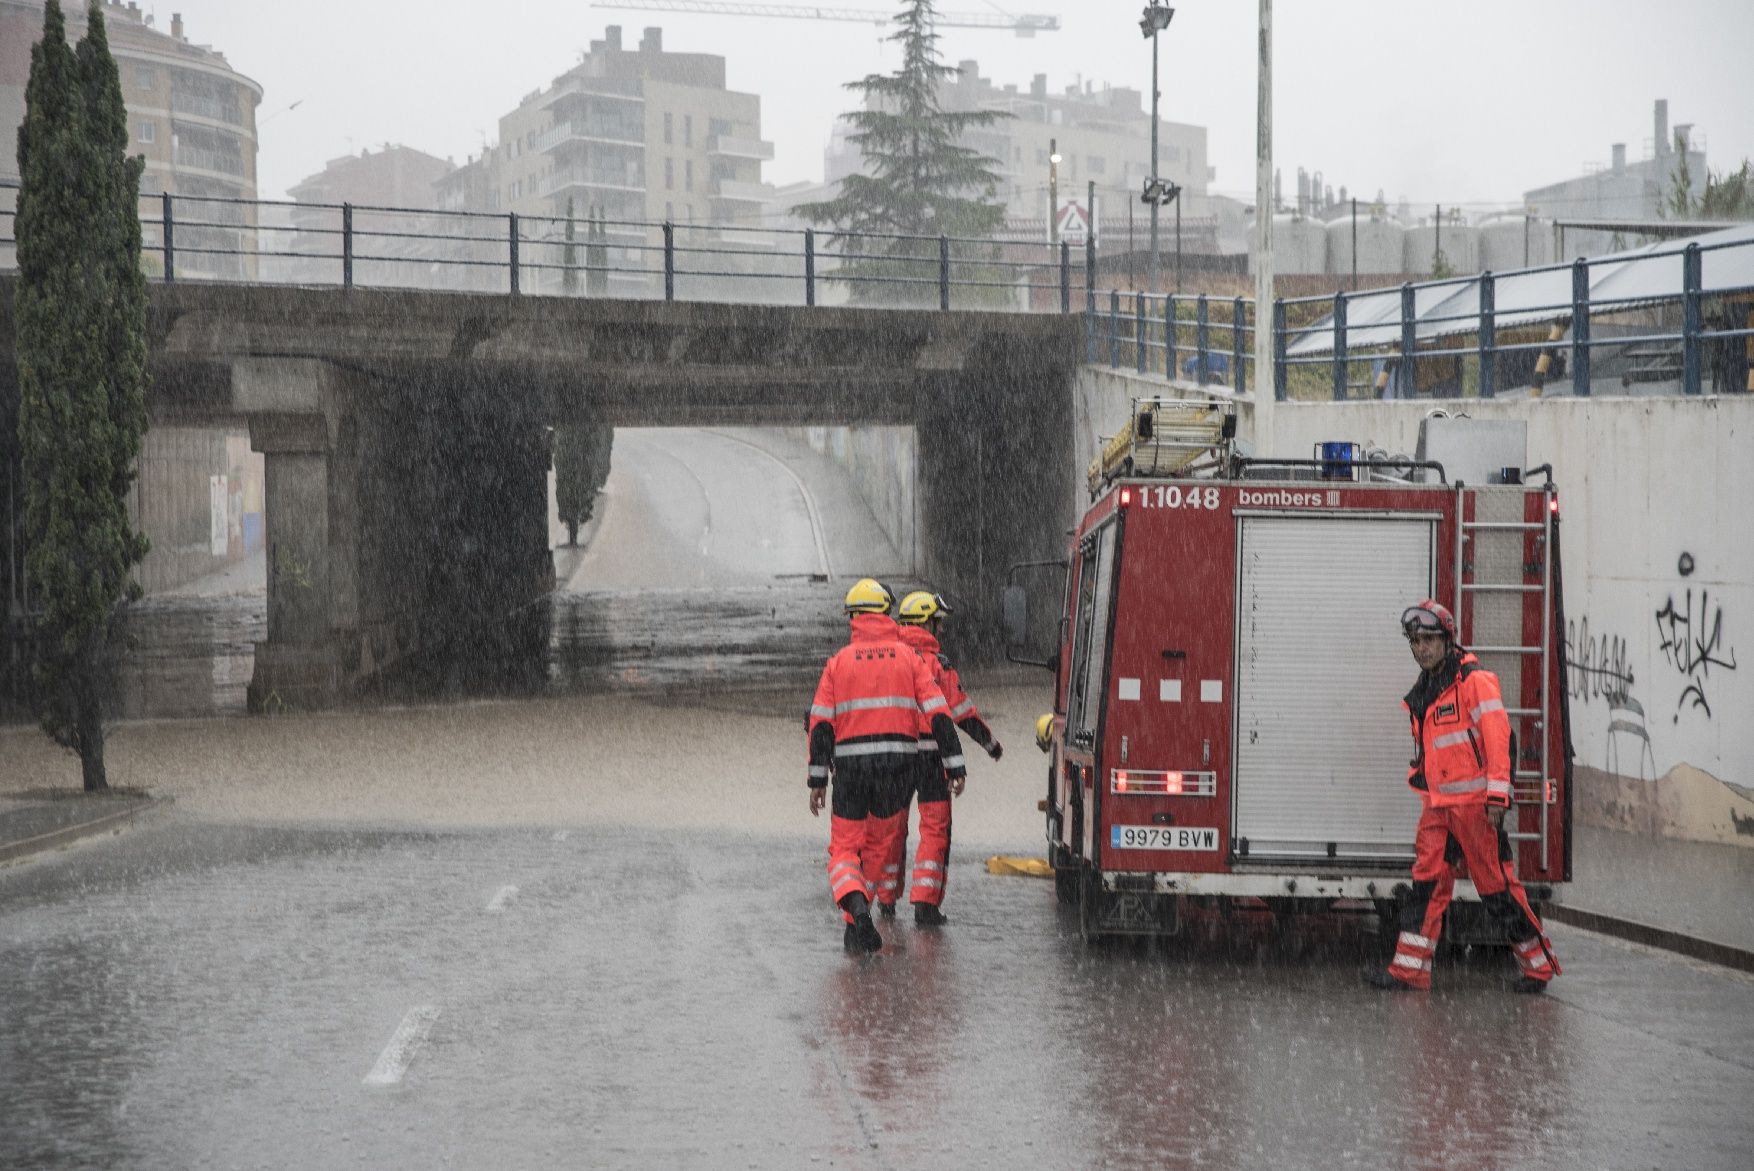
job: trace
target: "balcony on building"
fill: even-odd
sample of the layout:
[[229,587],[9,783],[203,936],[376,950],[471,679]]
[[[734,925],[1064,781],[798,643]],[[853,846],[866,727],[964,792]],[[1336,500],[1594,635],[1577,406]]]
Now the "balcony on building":
[[174,114],[201,119],[230,126],[242,127],[244,123],[242,109],[236,101],[173,90],[171,97],[171,109]]
[[542,179],[544,194],[555,194],[564,192],[569,188],[640,193],[645,191],[643,172],[638,169],[592,166],[580,164],[557,169]]
[[727,179],[719,179],[711,193],[711,199],[735,203],[764,204],[771,202],[773,197],[769,188],[763,184]]
[[552,111],[556,120],[572,116],[572,111],[588,111],[599,106],[604,109],[625,108],[628,103],[644,104],[644,100],[640,79],[585,78],[569,77],[557,83],[537,100],[537,108]]
[[195,169],[241,181],[244,172],[242,155],[179,144],[173,149],[173,166],[179,169]]
[[710,137],[707,144],[707,155],[712,156],[761,162],[772,161],[774,157],[774,144],[768,141],[721,134]]
[[552,153],[562,146],[579,145],[606,145],[639,148],[644,148],[644,124],[636,119],[624,119],[595,113],[557,123],[536,137],[535,149],[539,153]]

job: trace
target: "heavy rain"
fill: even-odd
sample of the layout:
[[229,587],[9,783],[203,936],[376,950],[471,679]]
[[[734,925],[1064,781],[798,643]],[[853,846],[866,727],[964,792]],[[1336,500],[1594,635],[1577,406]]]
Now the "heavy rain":
[[[113,510],[151,542],[116,581],[87,676],[68,688],[56,557],[83,558],[42,502],[101,490],[54,474],[96,443],[40,445],[52,378],[41,265],[44,117],[0,179],[0,588],[0,1167],[1746,1168],[1754,1151],[1754,752],[1744,616],[1754,609],[1754,554],[1718,504],[1747,493],[1754,374],[1754,192],[1729,159],[1754,132],[1706,59],[1684,116],[1712,119],[1713,150],[1659,98],[1648,153],[1513,199],[1569,170],[1545,154],[1473,188],[1433,154],[1384,167],[1313,137],[1390,198],[1352,198],[1314,172],[1244,190],[1275,56],[1291,62],[1281,118],[1303,102],[1299,44],[1352,54],[1295,12],[1110,0],[1040,16],[897,0],[861,29],[852,9],[657,3],[640,31],[541,0],[566,51],[450,78],[483,130],[453,146],[415,110],[383,123],[390,65],[351,91],[297,51],[330,6],[285,29],[197,0],[175,15],[99,0],[139,175],[145,431]],[[904,47],[947,64],[923,113],[992,172],[902,182],[890,100],[843,83],[905,69]],[[0,0],[0,123],[39,92],[45,0]],[[466,36],[443,0],[424,31],[438,69]],[[103,711],[97,788],[79,713],[88,679]],[[85,4],[65,3],[69,44],[92,37]],[[783,182],[822,138],[831,145],[808,182]],[[1754,26],[1701,2],[1722,41]],[[841,203],[862,171],[881,216]],[[812,60],[774,70],[779,33]],[[1554,38],[1595,12],[1539,20]]]

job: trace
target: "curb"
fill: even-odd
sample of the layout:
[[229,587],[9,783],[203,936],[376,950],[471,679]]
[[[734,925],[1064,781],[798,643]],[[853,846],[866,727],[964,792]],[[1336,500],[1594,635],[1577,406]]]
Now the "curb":
[[1671,952],[1749,973],[1754,973],[1754,951],[1705,940],[1632,920],[1619,918],[1559,904],[1548,903],[1540,909],[1544,917],[1573,926]]
[[148,799],[102,816],[62,827],[18,841],[0,844],[0,865],[5,865],[36,854],[61,847],[83,838],[122,828],[127,823],[144,813],[172,803],[170,797]]

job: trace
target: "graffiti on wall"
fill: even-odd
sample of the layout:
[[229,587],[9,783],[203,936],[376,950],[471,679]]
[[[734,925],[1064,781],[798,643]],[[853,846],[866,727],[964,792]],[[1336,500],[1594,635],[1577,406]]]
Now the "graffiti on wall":
[[[1724,613],[1721,605],[1713,606],[1708,589],[1700,589],[1696,605],[1693,588],[1687,587],[1679,603],[1672,594],[1655,616],[1660,638],[1659,649],[1667,660],[1684,678],[1687,684],[1678,701],[1674,721],[1678,723],[1682,711],[1702,710],[1709,719],[1712,713],[1706,690],[1713,666],[1724,672],[1738,670],[1734,648],[1724,646],[1722,631]],[[1695,568],[1692,556],[1683,552],[1677,569],[1684,578]]]
[[1634,678],[1625,637],[1604,633],[1592,636],[1588,616],[1567,623],[1563,656],[1570,697],[1587,705],[1604,702],[1609,712],[1604,767],[1607,772],[1624,775],[1622,769],[1636,761],[1637,776],[1643,780],[1655,780],[1654,751],[1646,724],[1643,706],[1631,695]]
[[1604,633],[1592,637],[1588,617],[1567,623],[1564,653],[1571,697],[1587,704],[1595,700],[1604,700],[1611,706],[1629,696],[1633,678],[1625,638]]

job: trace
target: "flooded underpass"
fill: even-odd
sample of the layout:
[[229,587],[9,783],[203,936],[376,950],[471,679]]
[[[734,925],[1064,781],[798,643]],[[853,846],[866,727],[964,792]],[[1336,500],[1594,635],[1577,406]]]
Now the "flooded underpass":
[[[545,654],[522,691],[476,691],[455,676],[390,680],[339,710],[241,719],[255,641],[265,636],[265,594],[244,566],[226,580],[143,603],[108,751],[113,780],[172,800],[130,832],[0,870],[0,1166],[671,1166],[682,1167],[1107,1166],[1121,1168],[1287,1166],[1741,1168],[1754,1135],[1744,1104],[1754,1083],[1754,982],[1738,973],[1555,924],[1568,973],[1546,997],[1511,996],[1503,954],[1442,960],[1432,996],[1385,997],[1359,985],[1357,967],[1382,955],[1362,916],[1284,934],[1192,913],[1175,941],[1088,946],[1051,882],[989,870],[989,856],[1041,856],[1044,760],[1030,745],[1033,720],[1052,703],[1046,674],[975,676],[969,686],[1006,752],[972,760],[947,869],[944,928],[884,919],[881,953],[847,957],[824,873],[828,821],[809,815],[801,718],[822,659],[843,641],[847,574],[869,569],[907,583],[907,565],[840,558],[881,546],[822,491],[807,508],[796,484],[759,453],[720,473],[742,440],[646,433],[624,439],[600,509],[577,549],[559,545]],[[34,728],[0,728],[0,758],[32,777],[78,776]]]
[[[900,554],[833,465],[790,432],[629,430],[618,434],[615,463],[578,546],[565,545],[566,527],[551,515],[557,589],[530,605],[547,632],[545,661],[480,662],[442,646],[420,650],[366,686],[344,706],[364,707],[473,698],[609,693],[664,695],[735,689],[794,688],[806,697],[822,662],[846,637],[840,595],[857,575],[878,574],[900,589],[916,584]],[[115,715],[121,721],[244,715],[256,643],[267,639],[266,558],[259,552],[222,572],[141,600],[127,614],[129,649],[118,665]],[[4,717],[11,723],[29,718],[15,705]]]

